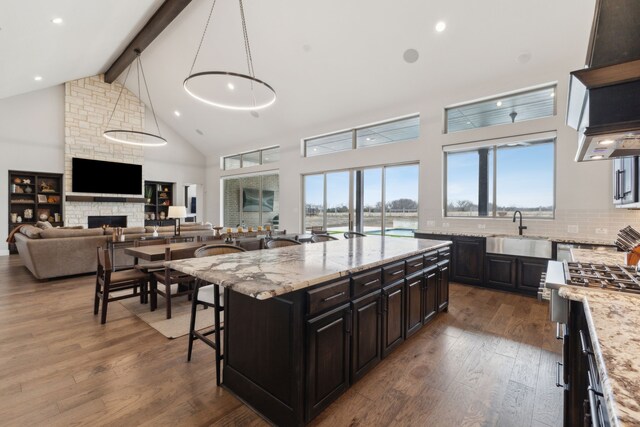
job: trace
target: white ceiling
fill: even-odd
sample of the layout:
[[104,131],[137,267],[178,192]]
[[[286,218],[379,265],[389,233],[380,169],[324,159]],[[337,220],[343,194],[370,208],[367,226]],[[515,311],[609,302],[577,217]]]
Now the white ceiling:
[[[161,0],[0,0],[0,99],[104,72],[119,55],[161,4]],[[63,18],[63,23],[59,25],[51,22],[55,18]],[[34,76],[42,76],[42,81],[35,81]]]
[[[258,0],[244,2],[256,76],[274,87],[278,95],[278,101],[255,118],[248,113],[223,110],[200,103],[185,93],[182,83],[189,71],[211,4],[210,0],[194,0],[144,52],[142,58],[154,105],[159,117],[204,154],[229,153],[246,144],[273,145],[282,134],[339,120],[359,112],[382,110],[387,106],[428,100],[436,94],[459,92],[460,88],[477,86],[516,74],[531,77],[532,84],[545,83],[535,78],[568,63],[578,68],[585,57],[595,0],[541,0],[533,2],[505,0],[470,1],[466,0],[327,0],[316,2],[293,0]],[[18,18],[3,22],[7,15],[0,10],[0,27],[27,24],[34,29],[19,37],[0,30],[0,73],[2,77],[0,97],[104,71],[125,41],[157,7],[158,1],[144,0],[76,1],[14,0],[10,12]],[[246,72],[238,5],[236,0],[218,0],[205,42],[194,71],[215,70]],[[65,26],[56,29],[46,25],[54,11],[49,4],[70,6],[71,2],[78,8],[66,9]],[[403,54],[407,48],[418,49],[420,56],[415,64],[404,63]],[[33,73],[55,76],[55,81],[34,85]],[[445,20],[448,28],[441,34],[433,29],[438,20]],[[72,32],[53,43],[49,39],[54,31]],[[72,26],[74,16],[83,18],[82,26]],[[524,53],[531,59],[523,64],[516,59]],[[129,78],[128,87],[137,92],[135,79]],[[41,52],[58,53],[41,60]],[[12,60],[3,59],[6,47]],[[45,24],[28,24],[35,18]],[[414,111],[398,111],[397,116]],[[45,71],[35,69],[44,63]],[[100,47],[86,48],[94,42]],[[46,30],[32,31],[42,25]]]

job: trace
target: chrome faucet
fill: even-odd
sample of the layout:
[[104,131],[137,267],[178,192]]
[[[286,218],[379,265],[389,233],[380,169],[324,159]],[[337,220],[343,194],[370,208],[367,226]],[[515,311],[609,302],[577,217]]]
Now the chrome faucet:
[[516,223],[516,215],[519,214],[520,216],[519,226],[518,227],[519,231],[519,235],[522,236],[523,234],[523,230],[527,229],[527,227],[522,225],[522,212],[518,210],[517,209],[514,213],[512,222]]

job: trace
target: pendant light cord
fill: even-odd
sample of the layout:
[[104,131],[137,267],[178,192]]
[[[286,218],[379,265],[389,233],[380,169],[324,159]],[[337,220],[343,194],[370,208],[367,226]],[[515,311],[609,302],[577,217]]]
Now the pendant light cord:
[[248,71],[251,77],[255,78],[255,76],[252,59],[251,51],[250,46],[245,17],[243,4],[243,0],[239,0],[241,19],[245,46],[245,50],[247,61]]
[[124,89],[124,84],[127,81],[129,73],[131,69],[132,64],[130,64],[127,70],[127,72],[125,76],[124,82],[121,86],[121,89],[115,104],[114,103],[114,108],[107,123],[106,128],[107,129],[109,129],[109,125],[115,113],[118,104]]
[[191,68],[189,72],[189,75],[193,74],[193,70],[195,66],[199,53],[203,44],[208,27],[210,23],[213,11],[217,0],[213,0],[211,8],[208,17],[203,33],[196,52]]
[[138,61],[143,80],[145,88],[149,101],[149,102],[152,112],[156,126],[157,130],[159,136],[162,136],[161,133],[155,112],[155,111],[151,98],[147,83],[146,78],[140,57],[139,55],[138,57]]

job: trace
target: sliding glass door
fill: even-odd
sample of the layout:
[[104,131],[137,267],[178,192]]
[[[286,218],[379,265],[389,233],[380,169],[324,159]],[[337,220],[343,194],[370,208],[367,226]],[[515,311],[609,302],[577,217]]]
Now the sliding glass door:
[[303,176],[304,195],[303,224],[305,231],[325,230],[331,233],[342,233],[349,230],[369,234],[382,235],[413,236],[412,231],[418,228],[418,164],[383,166],[323,173]]

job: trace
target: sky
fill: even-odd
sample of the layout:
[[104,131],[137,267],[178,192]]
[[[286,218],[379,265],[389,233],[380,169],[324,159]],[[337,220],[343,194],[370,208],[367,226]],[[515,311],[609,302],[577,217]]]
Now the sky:
[[[386,202],[403,198],[418,200],[418,189],[419,169],[418,165],[399,166],[387,167],[385,172],[386,190]],[[349,171],[327,173],[327,204],[329,208],[336,206],[348,205],[349,199]],[[374,205],[381,200],[382,188],[381,178],[382,174],[382,168],[364,169],[364,205]],[[323,205],[323,175],[307,175],[305,179],[305,198],[307,204],[318,205]]]
[[[550,143],[521,147],[498,148],[496,202],[498,206],[513,206],[527,208],[553,205],[554,189],[554,143]],[[454,203],[458,200],[468,200],[478,203],[478,156],[477,151],[469,152],[448,154],[447,167],[447,181],[448,187],[447,200]]]

